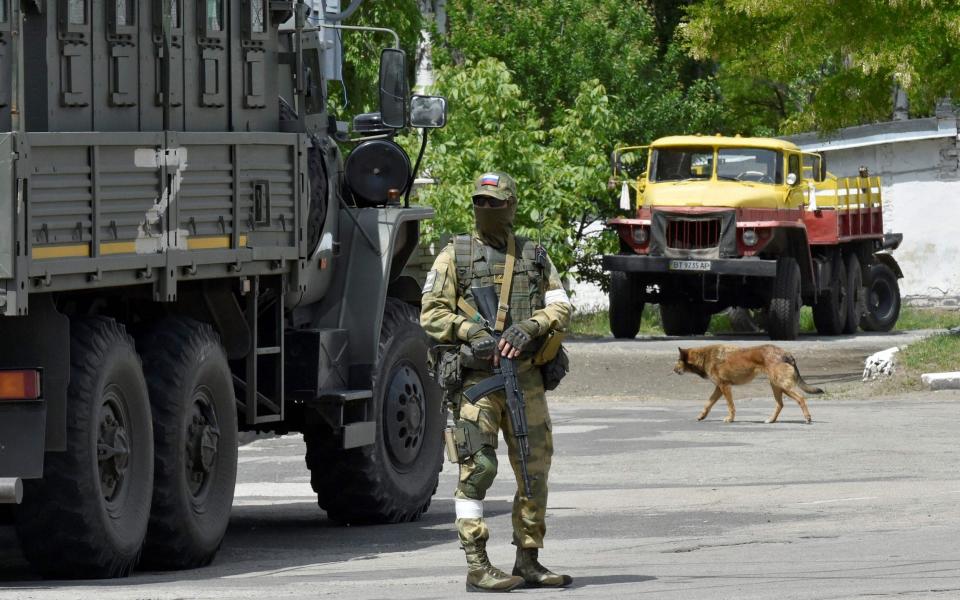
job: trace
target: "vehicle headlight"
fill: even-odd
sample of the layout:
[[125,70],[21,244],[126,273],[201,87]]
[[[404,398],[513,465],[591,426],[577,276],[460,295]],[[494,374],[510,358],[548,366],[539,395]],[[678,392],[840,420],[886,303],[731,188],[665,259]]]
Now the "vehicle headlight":
[[634,242],[641,245],[647,243],[649,236],[649,231],[647,227],[633,227],[632,234]]
[[742,234],[742,238],[743,242],[746,246],[755,246],[758,241],[758,235],[755,229],[745,229]]

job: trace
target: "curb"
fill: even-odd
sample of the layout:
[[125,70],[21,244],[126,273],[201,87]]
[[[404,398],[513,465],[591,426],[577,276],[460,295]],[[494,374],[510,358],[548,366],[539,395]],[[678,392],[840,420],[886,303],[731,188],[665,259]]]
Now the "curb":
[[960,372],[944,372],[942,373],[927,373],[921,375],[921,380],[924,386],[933,391],[940,390],[960,389]]

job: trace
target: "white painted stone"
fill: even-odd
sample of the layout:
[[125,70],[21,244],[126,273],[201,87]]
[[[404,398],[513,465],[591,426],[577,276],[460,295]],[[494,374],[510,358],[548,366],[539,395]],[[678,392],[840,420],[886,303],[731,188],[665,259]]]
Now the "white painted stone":
[[921,375],[921,380],[923,384],[931,390],[960,389],[960,372],[946,372],[942,373],[928,373]]
[[901,349],[897,347],[893,347],[873,354],[866,359],[862,380],[869,381],[881,376],[889,376],[893,374],[895,367],[895,356]]

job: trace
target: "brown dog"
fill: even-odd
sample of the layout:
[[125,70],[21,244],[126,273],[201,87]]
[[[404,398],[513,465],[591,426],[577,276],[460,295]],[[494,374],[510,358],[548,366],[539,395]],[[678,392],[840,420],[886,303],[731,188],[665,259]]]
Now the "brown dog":
[[802,379],[793,356],[777,346],[767,344],[748,348],[741,348],[729,345],[714,345],[687,349],[679,348],[680,356],[674,368],[675,373],[691,372],[711,381],[717,386],[697,419],[703,421],[722,394],[725,398],[728,408],[728,416],[723,419],[728,423],[734,421],[736,413],[732,394],[732,386],[748,383],[761,373],[766,375],[773,390],[776,408],[766,423],[775,423],[783,407],[782,397],[784,393],[798,402],[807,423],[811,423],[811,417],[801,390],[811,394],[823,393],[822,389],[810,386]]

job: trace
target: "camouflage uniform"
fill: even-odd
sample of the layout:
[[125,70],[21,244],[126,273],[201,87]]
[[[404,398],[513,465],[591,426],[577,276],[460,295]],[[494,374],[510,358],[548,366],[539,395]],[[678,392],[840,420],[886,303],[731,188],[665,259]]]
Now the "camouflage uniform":
[[[533,350],[526,350],[515,360],[519,381],[524,393],[530,451],[527,463],[532,482],[531,497],[524,496],[517,444],[507,412],[505,394],[498,391],[471,404],[464,399],[452,409],[456,427],[468,428],[482,440],[481,447],[471,456],[461,461],[459,482],[455,494],[458,533],[464,548],[468,549],[478,542],[484,545],[489,535],[483,516],[483,500],[497,473],[498,432],[503,431],[518,488],[513,500],[513,543],[520,549],[543,548],[548,476],[553,449],[551,426],[540,369],[532,365]],[[439,254],[427,279],[422,300],[421,324],[430,337],[441,344],[467,344],[475,324],[457,305],[461,297],[476,308],[471,288],[492,285],[500,292],[507,249],[492,247],[478,236],[459,236]],[[572,308],[556,269],[546,254],[532,241],[516,236],[516,256],[509,303],[511,323],[536,322],[537,336],[541,339],[551,331],[565,330],[569,323]],[[465,361],[462,386],[466,389],[490,375],[493,367],[490,361]],[[507,176],[498,173],[503,187],[510,188],[514,182]],[[477,194],[484,193],[482,176],[478,181]],[[565,586],[571,579],[563,575]]]

